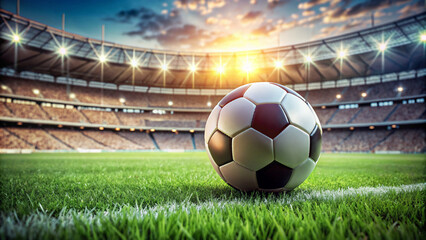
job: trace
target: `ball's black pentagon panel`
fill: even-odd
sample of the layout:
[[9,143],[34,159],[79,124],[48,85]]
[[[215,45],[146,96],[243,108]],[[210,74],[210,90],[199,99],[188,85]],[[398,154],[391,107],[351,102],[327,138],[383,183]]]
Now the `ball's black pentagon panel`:
[[247,84],[242,86],[241,86],[237,88],[229,93],[219,102],[219,106],[222,107],[226,106],[225,105],[233,100],[234,100],[243,96],[246,91],[251,85],[252,84]]
[[305,100],[301,95],[292,89],[283,85],[276,83],[271,83],[280,87],[289,93],[293,94],[304,100]]
[[322,138],[320,126],[316,125],[313,131],[310,136],[310,146],[309,157],[315,161],[315,163],[318,159],[319,158],[322,144]]
[[212,136],[209,141],[208,144],[208,148],[212,157],[218,166],[220,166],[224,164],[232,161],[232,139],[223,133],[219,131],[216,131]]
[[271,189],[275,189],[282,188],[286,185],[290,178],[292,174],[292,169],[285,166],[275,161],[265,167],[257,171],[256,174],[258,184],[259,188],[263,189],[264,190]]
[[260,132],[273,139],[289,124],[289,122],[284,112],[279,104],[263,104],[256,106],[252,122],[252,127]]

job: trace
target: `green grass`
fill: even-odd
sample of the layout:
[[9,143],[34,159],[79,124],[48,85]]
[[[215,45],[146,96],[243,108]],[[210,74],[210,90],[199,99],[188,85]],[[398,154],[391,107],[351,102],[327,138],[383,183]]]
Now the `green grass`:
[[[70,153],[15,155],[0,155],[0,238],[80,238],[103,239],[149,238],[154,239],[183,238],[242,239],[329,238],[418,239],[425,238],[426,206],[426,184],[421,184],[415,190],[403,191],[392,189],[382,192],[374,190],[381,186],[398,186],[426,182],[426,155],[323,154],[316,168],[307,181],[290,193],[280,194],[241,193],[226,185],[214,171],[204,152],[184,153],[148,153],[106,153],[92,154]],[[359,189],[353,194],[338,194],[348,188]],[[361,187],[376,187],[370,193]]]

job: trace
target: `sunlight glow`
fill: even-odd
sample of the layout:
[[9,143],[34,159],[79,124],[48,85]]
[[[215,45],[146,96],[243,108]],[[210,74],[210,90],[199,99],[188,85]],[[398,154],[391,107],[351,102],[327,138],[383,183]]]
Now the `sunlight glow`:
[[422,33],[424,34],[421,34],[420,39],[422,42],[426,42],[426,33]]
[[196,72],[197,68],[195,65],[191,65],[189,69],[191,72]]
[[220,74],[224,73],[224,69],[225,71],[224,66],[218,66],[217,69],[216,69],[219,74]]
[[274,64],[275,68],[282,68],[283,66],[283,62],[281,61],[275,61]]

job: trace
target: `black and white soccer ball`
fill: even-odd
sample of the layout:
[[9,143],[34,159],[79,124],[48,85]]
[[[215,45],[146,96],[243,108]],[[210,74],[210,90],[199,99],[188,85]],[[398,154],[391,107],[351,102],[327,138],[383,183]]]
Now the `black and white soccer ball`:
[[322,130],[318,117],[309,103],[296,92],[289,88],[275,83],[261,82],[244,85],[230,92],[213,109],[206,123],[205,132],[205,142],[208,155],[214,168],[221,178],[231,186],[242,191],[253,191],[257,190],[271,192],[290,191],[303,183],[313,170],[319,157],[322,143]]

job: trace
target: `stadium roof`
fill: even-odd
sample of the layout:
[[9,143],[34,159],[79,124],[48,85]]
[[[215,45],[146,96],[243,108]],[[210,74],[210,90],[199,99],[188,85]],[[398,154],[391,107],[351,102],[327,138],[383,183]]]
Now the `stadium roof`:
[[295,45],[249,51],[229,52],[180,52],[139,48],[93,39],[70,33],[15,15],[7,11],[0,9],[1,22],[0,29],[0,68],[14,68],[18,71],[29,71],[52,75],[109,83],[156,87],[191,88],[232,88],[248,82],[263,81],[278,82],[284,84],[294,84],[320,82],[345,78],[364,77],[377,74],[381,74],[425,68],[424,43],[420,39],[425,30],[426,12],[394,22],[331,38]]

